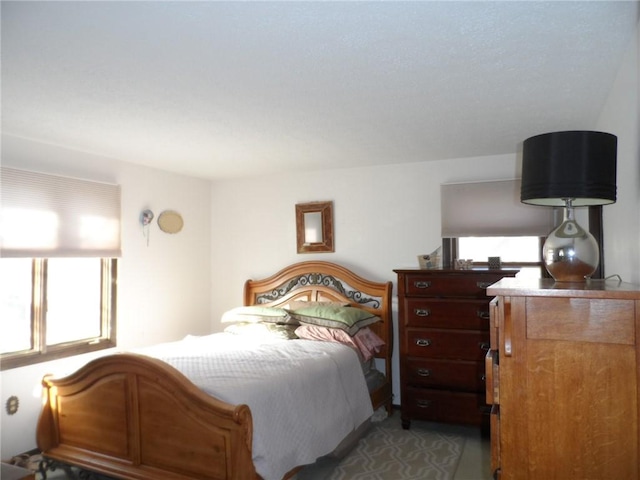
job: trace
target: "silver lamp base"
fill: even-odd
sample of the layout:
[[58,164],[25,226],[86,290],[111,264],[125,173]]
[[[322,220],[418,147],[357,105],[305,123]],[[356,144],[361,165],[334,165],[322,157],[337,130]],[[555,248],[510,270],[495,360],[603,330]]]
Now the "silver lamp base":
[[567,205],[565,209],[564,220],[562,224],[550,233],[543,247],[543,257],[547,271],[558,282],[585,282],[597,269],[599,262],[599,249],[595,238],[575,221],[573,207]]

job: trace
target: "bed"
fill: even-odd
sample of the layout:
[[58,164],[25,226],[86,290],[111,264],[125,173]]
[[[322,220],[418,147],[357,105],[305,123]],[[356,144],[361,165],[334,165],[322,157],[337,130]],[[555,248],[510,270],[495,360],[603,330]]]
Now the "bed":
[[[69,465],[114,478],[144,480],[195,480],[291,478],[303,463],[287,466],[281,477],[262,465],[265,455],[257,453],[258,445],[279,443],[277,439],[263,429],[254,433],[254,426],[262,426],[270,415],[245,403],[229,402],[205,391],[191,374],[180,373],[185,362],[181,354],[166,358],[152,347],[148,350],[107,355],[92,361],[74,373],[63,378],[43,377],[44,401],[37,427],[37,442],[46,463]],[[365,386],[369,410],[391,410],[391,363],[392,345],[391,282],[370,281],[340,265],[319,261],[307,261],[288,266],[269,278],[245,281],[243,305],[272,308],[287,307],[300,302],[340,304],[375,315],[379,320],[366,326],[385,343],[373,353],[376,370],[384,370],[383,380]],[[350,363],[356,354],[344,345],[325,343],[315,358],[327,357],[326,348],[331,349]],[[190,338],[188,343],[181,342],[179,348],[195,352],[208,338]],[[301,341],[267,345],[279,354],[298,347]],[[359,432],[366,421],[357,420],[358,426],[338,442],[328,438],[338,448]],[[317,361],[317,368],[304,367],[304,371],[318,370],[320,376],[314,383],[323,383],[326,376]],[[355,383],[339,368],[338,375],[343,383]],[[296,393],[283,388],[283,395],[295,397]],[[322,342],[306,342],[310,346]]]

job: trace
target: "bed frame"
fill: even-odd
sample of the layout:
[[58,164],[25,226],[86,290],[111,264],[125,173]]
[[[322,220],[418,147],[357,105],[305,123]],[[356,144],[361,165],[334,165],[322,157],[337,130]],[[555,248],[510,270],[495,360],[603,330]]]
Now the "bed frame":
[[[67,377],[55,379],[48,375],[43,380],[45,398],[37,427],[37,443],[45,459],[40,471],[46,479],[46,469],[60,466],[67,471],[69,465],[91,472],[121,479],[140,480],[232,480],[259,479],[252,461],[252,416],[247,405],[230,405],[204,393],[173,367],[159,360],[136,354],[120,353],[97,358]],[[383,320],[370,327],[387,343],[377,357],[383,359],[387,382],[371,394],[374,409],[383,406],[391,412],[391,363],[392,345],[391,282],[380,283],[367,280],[341,266],[327,262],[309,261],[292,265],[263,280],[248,280],[244,287],[244,305],[265,304],[282,305],[294,300],[321,301],[347,301],[350,305],[375,313]],[[289,478],[295,470],[284,476]]]

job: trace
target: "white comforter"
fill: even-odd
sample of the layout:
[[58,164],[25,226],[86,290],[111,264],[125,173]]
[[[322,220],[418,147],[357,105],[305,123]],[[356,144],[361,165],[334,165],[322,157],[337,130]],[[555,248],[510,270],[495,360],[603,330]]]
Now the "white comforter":
[[254,427],[253,444],[253,458],[257,473],[267,480],[279,480],[292,468],[314,462],[317,458],[333,451],[340,441],[370,417],[373,412],[361,366],[356,353],[348,347],[335,343],[306,340],[259,340],[226,333],[219,333],[203,337],[189,337],[182,341],[142,349],[137,352],[161,359],[174,366],[205,392],[231,404],[247,404],[251,409]]

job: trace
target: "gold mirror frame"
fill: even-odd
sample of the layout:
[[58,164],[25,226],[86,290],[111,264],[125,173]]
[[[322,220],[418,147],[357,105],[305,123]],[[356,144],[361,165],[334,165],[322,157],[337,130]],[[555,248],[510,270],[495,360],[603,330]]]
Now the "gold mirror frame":
[[[334,252],[333,217],[333,202],[309,202],[311,203],[296,204],[295,208],[296,212],[297,253]],[[306,231],[309,227],[314,227],[314,233]],[[319,223],[315,221],[319,213]]]

